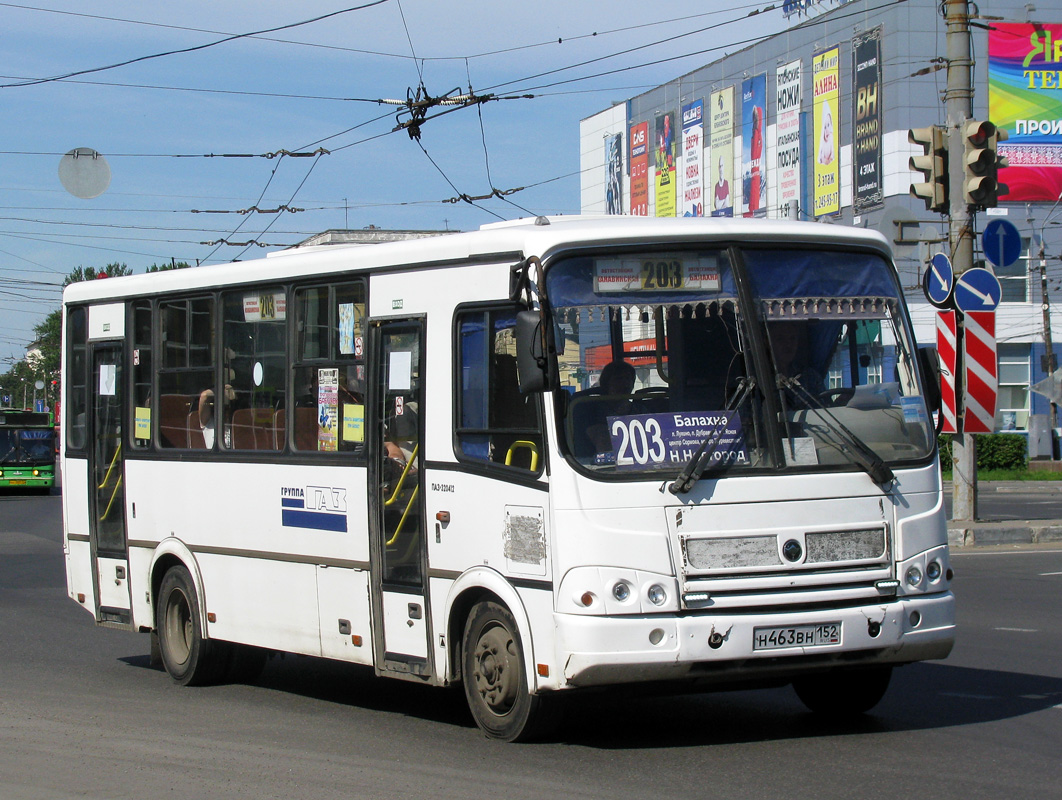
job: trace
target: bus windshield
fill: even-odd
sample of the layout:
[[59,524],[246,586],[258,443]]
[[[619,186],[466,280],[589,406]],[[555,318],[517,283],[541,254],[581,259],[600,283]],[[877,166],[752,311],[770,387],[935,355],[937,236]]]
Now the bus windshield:
[[53,464],[55,457],[55,434],[48,414],[8,409],[0,409],[0,465],[34,465]]
[[933,450],[931,421],[919,386],[913,342],[895,272],[877,252],[752,247],[609,253],[560,258],[549,265],[545,280],[561,383],[557,402],[560,438],[570,459],[598,476],[677,475],[696,461],[696,475],[731,470],[804,470],[863,469],[881,483],[892,477],[887,465],[924,460]]

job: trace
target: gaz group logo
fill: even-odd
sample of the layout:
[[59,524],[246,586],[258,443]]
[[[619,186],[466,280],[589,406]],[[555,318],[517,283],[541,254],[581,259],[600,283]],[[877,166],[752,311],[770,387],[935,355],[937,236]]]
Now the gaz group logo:
[[280,492],[282,519],[282,526],[286,527],[341,532],[347,532],[346,488],[318,486],[305,487],[281,487]]

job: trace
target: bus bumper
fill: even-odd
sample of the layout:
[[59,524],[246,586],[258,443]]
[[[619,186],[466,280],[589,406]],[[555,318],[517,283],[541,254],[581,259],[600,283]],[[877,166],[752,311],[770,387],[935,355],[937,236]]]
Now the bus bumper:
[[[797,674],[839,667],[896,664],[945,658],[953,647],[955,632],[954,596],[949,592],[832,610],[769,612],[758,614],[690,613],[684,616],[661,615],[629,617],[609,617],[557,614],[557,644],[566,685],[575,687],[663,680],[695,679],[709,683],[741,683],[760,680],[784,680]],[[803,628],[837,623],[841,625],[839,643],[758,649],[755,642],[758,637],[763,648],[765,629]]]

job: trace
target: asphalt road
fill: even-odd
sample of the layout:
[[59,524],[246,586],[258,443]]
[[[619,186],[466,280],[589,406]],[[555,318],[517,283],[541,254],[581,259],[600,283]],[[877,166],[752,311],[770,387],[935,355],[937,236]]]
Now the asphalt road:
[[[980,482],[978,486],[977,519],[984,521],[1040,520],[1062,520],[1062,481],[1007,481],[1003,482]],[[952,503],[952,488],[950,484],[945,484],[945,503],[946,513],[950,519]]]
[[96,628],[88,615],[65,596],[58,498],[0,496],[0,796],[1,800],[87,798],[565,798],[852,798],[890,796],[949,798],[1057,798],[1062,784],[1059,744],[1062,733],[1062,548],[975,550],[953,555],[960,612],[959,642],[949,660],[902,668],[876,712],[852,724],[824,723],[806,712],[790,689],[672,697],[637,697],[616,693],[581,698],[570,706],[569,723],[557,741],[534,745],[507,745],[487,740],[475,729],[459,693],[374,678],[370,671],[307,658],[273,660],[257,684],[185,689],[148,664],[147,636]]

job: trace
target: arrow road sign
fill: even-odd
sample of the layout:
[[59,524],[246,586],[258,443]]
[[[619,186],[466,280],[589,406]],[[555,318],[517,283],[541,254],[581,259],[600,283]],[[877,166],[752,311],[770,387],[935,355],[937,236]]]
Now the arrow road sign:
[[1020,256],[1022,248],[1021,236],[1014,224],[1004,219],[995,219],[988,223],[982,235],[982,248],[988,261],[996,266],[1005,267],[1015,263]]
[[923,290],[930,303],[939,308],[944,308],[948,306],[954,285],[954,274],[951,262],[946,254],[940,253],[934,255],[925,273],[923,280]]
[[954,292],[955,305],[961,312],[982,311],[994,311],[998,305],[1001,297],[1001,288],[998,280],[994,274],[987,269],[979,268],[973,268],[962,273],[956,280]]

